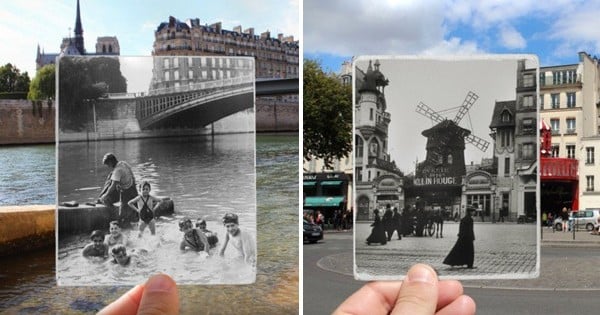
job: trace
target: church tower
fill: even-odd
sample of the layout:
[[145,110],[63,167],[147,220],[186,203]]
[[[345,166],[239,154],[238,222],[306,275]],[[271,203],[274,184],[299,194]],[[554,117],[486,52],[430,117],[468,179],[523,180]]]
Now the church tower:
[[79,0],[77,0],[77,6],[76,19],[74,33],[75,37],[74,35],[75,46],[81,55],[85,55],[84,41],[82,23],[81,24],[80,7]]

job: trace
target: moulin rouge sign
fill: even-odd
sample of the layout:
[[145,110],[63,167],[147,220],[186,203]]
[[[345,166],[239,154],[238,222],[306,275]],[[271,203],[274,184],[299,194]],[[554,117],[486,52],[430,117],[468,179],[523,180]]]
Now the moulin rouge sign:
[[419,173],[415,179],[413,183],[417,186],[434,185],[454,185],[461,184],[460,178],[449,175],[450,171],[448,167],[425,167]]

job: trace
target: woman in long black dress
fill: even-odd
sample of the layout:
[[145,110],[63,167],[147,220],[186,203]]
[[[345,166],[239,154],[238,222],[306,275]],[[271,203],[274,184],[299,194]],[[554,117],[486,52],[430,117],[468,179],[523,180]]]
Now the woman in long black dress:
[[379,211],[380,210],[376,209],[374,210],[375,218],[373,223],[371,226],[373,227],[371,233],[367,239],[366,242],[368,246],[372,243],[379,243],[384,246],[387,242],[387,238],[385,229],[381,220],[379,216]]
[[473,243],[475,239],[473,229],[473,221],[471,214],[472,209],[468,208],[465,217],[460,220],[458,239],[454,246],[443,262],[444,264],[452,266],[460,266],[467,265],[468,268],[473,268],[474,254],[474,245]]

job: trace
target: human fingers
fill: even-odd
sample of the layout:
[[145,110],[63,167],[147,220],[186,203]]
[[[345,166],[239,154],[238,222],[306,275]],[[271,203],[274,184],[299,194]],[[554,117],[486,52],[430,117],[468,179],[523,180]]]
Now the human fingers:
[[465,295],[461,295],[449,304],[444,307],[437,312],[436,315],[474,315],[476,311],[476,305],[474,301],[471,297]]
[[391,314],[430,315],[435,313],[437,305],[438,295],[438,282],[437,275],[433,269],[429,266],[424,264],[417,264],[410,268],[405,279],[402,284],[394,307]]
[[443,308],[455,300],[463,294],[463,288],[462,284],[458,281],[454,280],[442,280],[444,281],[439,281],[437,306],[436,309],[439,310]]
[[119,314],[128,315],[133,315],[137,314],[138,309],[144,288],[144,285],[138,285],[133,288],[124,294],[119,298],[101,310],[97,315],[115,315]]
[[333,315],[346,315],[353,314],[357,315],[362,314],[371,314],[375,315],[382,314],[389,314],[393,307],[402,283],[401,281],[383,281],[381,282],[370,282],[362,287],[348,298],[334,311]]
[[162,314],[166,315],[177,314],[179,313],[179,299],[176,284],[169,276],[162,274],[154,275],[146,282],[145,286],[137,314],[154,315]]

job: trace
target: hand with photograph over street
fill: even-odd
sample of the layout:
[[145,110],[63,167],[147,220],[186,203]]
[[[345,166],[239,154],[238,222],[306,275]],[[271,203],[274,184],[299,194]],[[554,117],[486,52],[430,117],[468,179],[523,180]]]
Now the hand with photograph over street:
[[460,282],[453,280],[438,281],[436,272],[430,266],[422,264],[415,264],[408,272],[404,281],[377,281],[368,283],[343,302],[335,311],[334,315],[353,314],[400,314],[423,315],[435,314],[440,315],[461,314],[475,314],[476,306],[472,298],[463,294],[463,288]]

